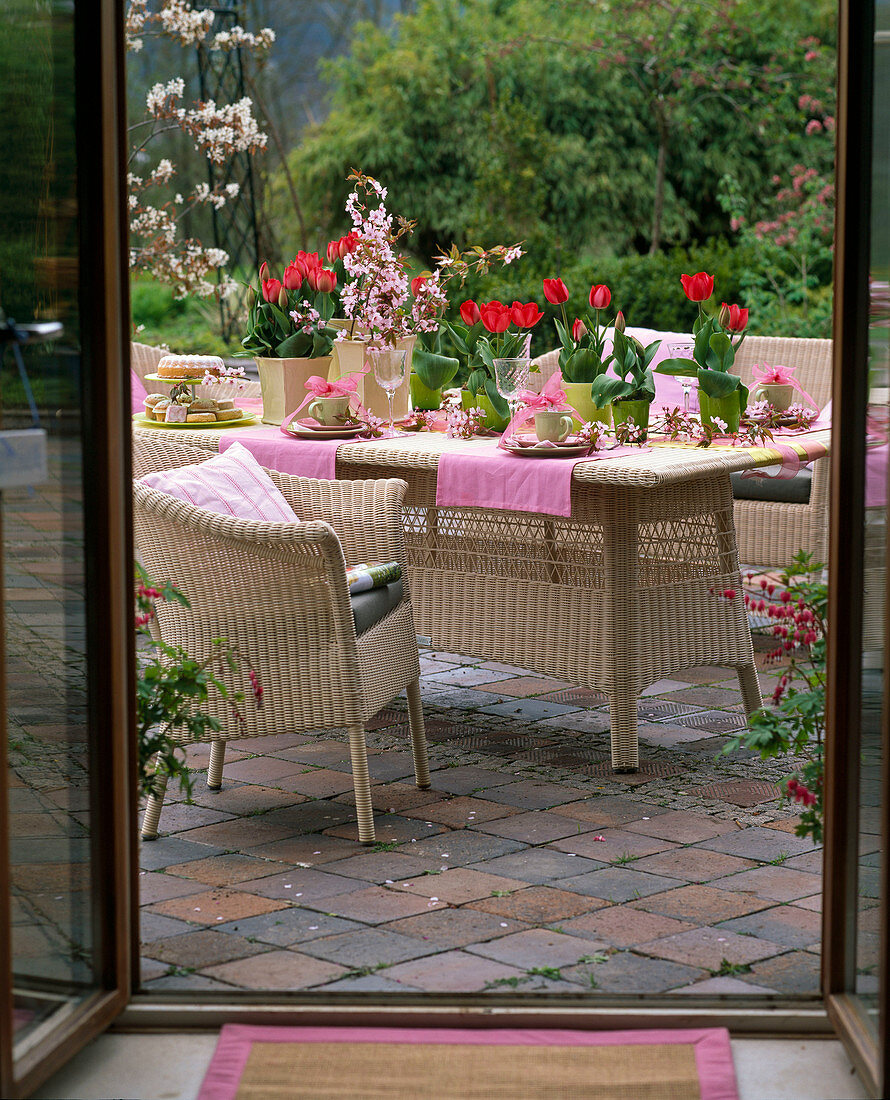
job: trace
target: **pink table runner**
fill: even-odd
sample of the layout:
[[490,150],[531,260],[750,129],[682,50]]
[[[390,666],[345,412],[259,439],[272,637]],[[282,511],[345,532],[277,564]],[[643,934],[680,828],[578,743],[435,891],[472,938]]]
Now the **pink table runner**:
[[331,480],[336,477],[336,456],[338,447],[349,441],[339,440],[301,440],[288,438],[277,430],[261,429],[251,429],[238,432],[237,436],[224,434],[220,437],[219,446],[220,452],[224,452],[231,444],[237,441],[244,445],[264,467],[292,475]]
[[465,443],[460,449],[444,451],[439,458],[437,479],[436,502],[439,507],[481,507],[565,516],[571,516],[571,494],[572,472],[579,463],[604,460],[632,453],[638,454],[650,448],[622,446],[586,457],[573,459],[556,457],[536,458],[521,456],[499,449],[497,438]]

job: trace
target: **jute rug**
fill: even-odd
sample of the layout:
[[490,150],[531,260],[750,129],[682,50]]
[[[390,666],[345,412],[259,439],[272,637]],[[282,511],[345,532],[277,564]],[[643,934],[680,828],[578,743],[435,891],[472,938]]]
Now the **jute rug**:
[[283,1028],[242,1025],[225,1025],[197,1100],[276,1100],[344,1098],[351,1100],[415,1100],[430,1096],[442,1100],[738,1100],[728,1032],[722,1029],[594,1032],[534,1029]]

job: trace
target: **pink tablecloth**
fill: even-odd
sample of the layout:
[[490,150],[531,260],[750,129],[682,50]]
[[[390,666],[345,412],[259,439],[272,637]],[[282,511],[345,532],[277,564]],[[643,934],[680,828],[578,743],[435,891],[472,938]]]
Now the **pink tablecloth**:
[[219,448],[222,453],[235,441],[244,445],[264,467],[288,474],[321,479],[332,480],[336,477],[336,456],[338,448],[348,441],[340,440],[302,440],[288,437],[278,431],[271,432],[267,429],[254,429],[238,432],[237,437],[224,434],[220,437]]
[[439,458],[437,479],[436,502],[439,507],[480,507],[564,516],[571,516],[571,492],[572,472],[579,463],[605,460],[622,455],[644,451],[650,448],[621,446],[583,458],[551,457],[543,458],[522,456],[498,449],[498,439],[485,439],[466,443],[459,449],[444,451]]

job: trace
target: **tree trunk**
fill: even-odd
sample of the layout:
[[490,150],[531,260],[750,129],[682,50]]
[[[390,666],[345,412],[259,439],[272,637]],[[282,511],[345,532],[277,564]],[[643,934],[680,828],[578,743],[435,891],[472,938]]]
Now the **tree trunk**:
[[653,255],[659,250],[661,241],[666,173],[668,130],[667,122],[660,107],[656,107],[656,115],[658,134],[658,144],[652,224],[649,254]]

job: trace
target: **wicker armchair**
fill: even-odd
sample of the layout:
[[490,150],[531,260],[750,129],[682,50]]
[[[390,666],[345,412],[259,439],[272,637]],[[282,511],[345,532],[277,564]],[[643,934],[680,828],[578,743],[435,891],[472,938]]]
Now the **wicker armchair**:
[[[243,706],[243,724],[236,722],[223,702],[214,698],[207,707],[222,725],[212,742],[207,787],[220,789],[226,741],[277,733],[346,728],[349,736],[360,842],[370,844],[375,837],[366,750],[365,722],[406,688],[416,781],[421,789],[430,785],[419,685],[419,660],[411,601],[406,587],[394,608],[357,635],[345,572],[345,561],[404,560],[401,511],[406,485],[401,480],[321,481],[269,472],[271,477],[302,521],[298,524],[238,520],[189,505],[136,482],[134,486],[134,529],[137,552],[151,578],[174,581],[190,599],[191,610],[174,603],[158,605],[156,627],[160,637],[200,659],[209,655],[213,638],[224,638],[251,659],[265,688],[262,709]],[[208,451],[139,436],[134,439],[134,475],[205,461]],[[146,809],[142,830],[144,840],[156,837],[166,781],[159,778]]]
[[[771,568],[788,566],[799,549],[811,552],[817,561],[827,563],[828,543],[829,465],[827,460],[813,462],[808,494],[806,484],[800,485],[802,499],[797,502],[772,499],[736,499],[733,506],[740,562],[746,565]],[[742,343],[734,367],[749,388],[753,388],[753,365],[761,363],[790,366],[803,389],[811,395],[820,409],[831,399],[832,373],[832,341],[816,339],[750,336]],[[733,476],[735,494],[751,491],[758,484],[775,493],[788,488],[789,482],[751,482]],[[538,385],[542,385],[557,367],[558,351],[550,351],[533,361],[540,372]]]

